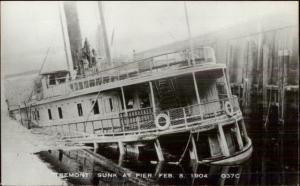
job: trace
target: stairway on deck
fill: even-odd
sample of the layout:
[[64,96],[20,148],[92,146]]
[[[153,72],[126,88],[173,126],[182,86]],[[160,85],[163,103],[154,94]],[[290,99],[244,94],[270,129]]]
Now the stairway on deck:
[[155,82],[155,86],[158,93],[158,96],[160,105],[160,109],[164,110],[166,109],[175,108],[179,106],[178,97],[176,93],[175,87],[172,79],[163,79]]

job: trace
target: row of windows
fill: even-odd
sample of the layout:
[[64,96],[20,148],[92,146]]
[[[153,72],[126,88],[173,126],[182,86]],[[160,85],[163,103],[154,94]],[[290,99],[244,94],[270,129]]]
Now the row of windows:
[[[61,107],[58,107],[58,111],[59,119],[63,119],[63,116]],[[49,120],[52,120],[52,116],[51,109],[48,109],[48,114]]]
[[75,90],[80,90],[86,88],[92,87],[103,84],[115,81],[116,80],[118,80],[118,77],[116,76],[109,76],[105,77],[99,78],[83,81],[79,82],[75,82],[71,84],[70,83],[70,87],[71,89],[77,91]]
[[40,118],[39,111],[37,110],[33,111],[32,114],[33,120],[40,120]]
[[70,88],[73,90],[79,90],[85,88],[93,87],[97,85],[100,85],[102,83],[102,79],[101,78],[97,78],[95,81],[95,79],[88,81],[80,82],[76,82],[72,84],[70,84]]
[[[95,101],[92,101],[93,109],[94,116],[95,115],[100,114],[99,104],[98,103],[98,99],[95,103]],[[113,111],[113,105],[112,98],[109,98],[108,101],[109,106],[107,106],[105,107],[106,112],[110,112]],[[83,112],[82,105],[83,104],[79,103],[78,102],[77,107],[78,116],[83,116]],[[62,108],[60,107],[58,107],[58,113],[59,119],[63,119],[63,115]],[[52,120],[53,119],[51,109],[48,109],[48,116],[49,120]],[[39,115],[38,113],[38,117],[39,119]]]

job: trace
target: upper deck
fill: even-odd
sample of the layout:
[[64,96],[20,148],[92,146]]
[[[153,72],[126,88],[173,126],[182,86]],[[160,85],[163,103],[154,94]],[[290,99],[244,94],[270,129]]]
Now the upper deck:
[[193,62],[189,56],[189,51],[183,50],[170,53],[167,53],[155,56],[118,66],[109,68],[93,74],[88,75],[88,76],[68,81],[67,79],[58,78],[58,81],[64,83],[59,83],[55,85],[48,85],[43,88],[43,99],[39,100],[35,100],[31,103],[37,104],[41,104],[50,102],[60,100],[92,93],[140,83],[160,79],[171,77],[194,72],[225,68],[225,64],[216,64],[213,48],[205,47],[194,49],[195,62]]

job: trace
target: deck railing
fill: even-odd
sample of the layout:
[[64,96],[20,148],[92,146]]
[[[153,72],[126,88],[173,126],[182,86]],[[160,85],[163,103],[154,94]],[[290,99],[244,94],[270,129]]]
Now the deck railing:
[[193,105],[185,107],[170,109],[171,110],[162,111],[159,113],[164,113],[169,116],[171,124],[171,126],[173,126],[187,123],[191,123],[197,121],[203,121],[203,120],[212,118],[220,116],[226,114],[225,107],[225,102],[228,101],[232,104],[233,113],[239,111],[238,98],[235,96],[231,98],[225,98],[218,100],[214,100],[208,101],[204,103]]
[[[55,132],[59,132],[65,136],[72,138],[87,137],[91,135],[102,136],[118,136],[135,135],[143,133],[147,133],[156,132],[160,131],[155,124],[155,117],[152,111],[152,107],[150,112],[140,114],[136,114],[132,116],[124,115],[120,117],[105,119],[95,120],[91,120],[84,122],[78,122],[47,126],[44,126],[44,128],[50,129]],[[200,125],[205,122],[212,119],[218,119],[218,117],[222,117],[227,115],[224,106],[226,101],[228,101],[232,104],[233,108],[233,113],[239,112],[238,98],[235,96],[231,98],[227,98],[219,100],[214,100],[204,103],[189,106],[185,107],[177,108],[161,111],[154,114],[164,113],[169,116],[170,120],[170,129],[181,128],[188,128],[191,124],[196,125]]]
[[[75,91],[96,86],[103,84],[109,83],[126,79],[135,77],[139,77],[145,75],[157,72],[163,71],[166,69],[178,68],[186,66],[190,66],[194,65],[190,62],[189,56],[187,50],[181,50],[179,51],[162,54],[133,62],[101,71],[97,73],[89,75],[84,78],[70,81],[68,83],[72,91]],[[195,52],[195,63],[198,64],[210,62],[215,62],[213,49],[208,47],[204,47],[200,48],[196,48],[194,52]]]

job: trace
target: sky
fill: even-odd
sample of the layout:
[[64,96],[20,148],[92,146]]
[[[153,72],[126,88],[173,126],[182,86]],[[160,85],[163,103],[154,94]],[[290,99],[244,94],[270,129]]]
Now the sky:
[[[58,2],[39,2],[35,1],[27,2],[5,2],[1,1],[1,65],[2,73],[7,74],[13,74],[33,70],[39,70],[46,55],[47,59],[44,68],[50,68],[54,67],[65,68],[66,64],[60,24],[59,19]],[[186,39],[188,35],[184,11],[184,2],[177,1],[173,2],[168,1],[166,2],[107,2],[102,3],[104,4],[104,13],[107,29],[108,40],[111,42],[112,33],[114,32],[114,38],[111,46],[112,56],[127,55],[132,55],[133,49],[137,52],[153,48],[180,40]],[[236,2],[212,1],[206,2],[187,2],[188,12],[192,36],[200,35],[254,19],[259,19],[269,15],[280,14],[293,14],[297,19],[298,7],[298,2],[270,1],[254,2],[256,1],[246,2],[244,1]],[[82,29],[83,38],[87,37],[92,40],[91,44],[97,46],[99,38],[96,37],[96,29],[99,22],[98,8],[96,2],[77,2]]]

